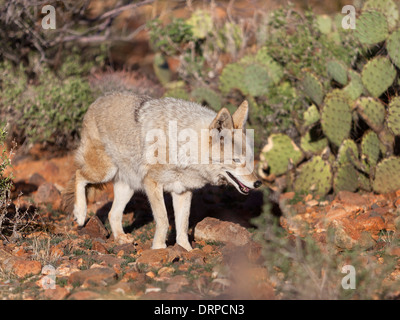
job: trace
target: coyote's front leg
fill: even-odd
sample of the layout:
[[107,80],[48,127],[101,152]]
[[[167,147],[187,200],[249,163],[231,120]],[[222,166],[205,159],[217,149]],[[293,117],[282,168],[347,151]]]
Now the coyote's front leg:
[[176,231],[176,240],[177,244],[189,251],[193,249],[192,248],[188,240],[188,226],[189,222],[190,208],[192,196],[192,192],[188,191],[180,194],[172,193],[173,206],[174,210]]
[[165,206],[163,194],[163,186],[150,178],[146,177],[143,182],[145,191],[148,197],[151,207],[156,225],[156,229],[153,241],[152,249],[166,248],[166,238],[169,225],[166,207]]

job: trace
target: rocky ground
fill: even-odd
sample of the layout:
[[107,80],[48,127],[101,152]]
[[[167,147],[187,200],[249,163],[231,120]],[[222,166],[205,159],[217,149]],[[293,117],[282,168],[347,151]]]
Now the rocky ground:
[[[132,244],[117,245],[110,236],[107,215],[113,199],[112,186],[107,186],[102,190],[94,189],[89,191],[88,222],[79,230],[70,217],[60,210],[60,193],[69,179],[72,171],[72,155],[46,160],[18,160],[12,170],[15,187],[12,195],[14,199],[9,214],[17,216],[19,232],[0,236],[0,299],[218,299],[274,299],[282,297],[276,292],[277,283],[271,280],[265,267],[261,244],[255,240],[251,219],[260,214],[262,205],[262,192],[255,192],[247,197],[241,196],[232,188],[207,188],[196,193],[193,200],[189,232],[193,250],[188,252],[174,243],[174,231],[171,227],[167,249],[150,250],[154,227],[150,208],[145,196],[137,193],[125,209],[124,222],[127,232],[131,232],[135,240]],[[384,263],[387,255],[395,259],[396,264],[386,280],[393,284],[400,283],[400,249],[398,236],[400,192],[388,195],[360,194],[341,192],[334,198],[320,199],[288,193],[280,196],[280,206],[286,214],[280,218],[281,225],[291,234],[309,234],[323,246],[330,236],[338,252],[360,248],[365,251],[379,263]],[[171,226],[174,223],[170,198],[166,197]],[[391,293],[392,298],[400,298],[400,289]]]

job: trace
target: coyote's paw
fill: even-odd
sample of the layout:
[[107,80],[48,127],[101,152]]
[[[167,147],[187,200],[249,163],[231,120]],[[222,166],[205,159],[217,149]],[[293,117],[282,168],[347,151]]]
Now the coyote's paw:
[[116,242],[121,245],[122,244],[124,244],[133,243],[134,239],[132,235],[130,234],[122,234],[117,237],[116,236],[115,242]]
[[192,249],[192,248],[189,242],[187,241],[181,241],[183,242],[177,241],[177,244],[182,247],[188,251],[191,251]]

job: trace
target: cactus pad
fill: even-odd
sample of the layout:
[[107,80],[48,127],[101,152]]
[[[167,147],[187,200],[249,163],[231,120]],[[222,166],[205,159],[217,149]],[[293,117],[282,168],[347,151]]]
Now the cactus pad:
[[393,192],[400,189],[400,158],[396,157],[390,157],[385,159],[378,164],[376,168],[375,175],[372,185],[374,191],[380,193],[384,193]]
[[356,143],[353,141],[355,140],[347,139],[343,141],[343,142],[339,149],[337,157],[337,162],[340,166],[341,165],[349,163],[352,163],[351,159],[358,159],[359,155],[358,149]]
[[384,14],[376,11],[364,11],[357,20],[356,24],[356,28],[354,32],[355,37],[364,45],[373,45],[383,41],[387,38],[389,33],[388,24],[387,20]]
[[203,10],[197,10],[192,13],[192,14],[190,18],[185,22],[192,27],[193,36],[199,39],[204,39],[213,29],[213,24],[211,15],[207,12]]
[[327,71],[329,76],[342,85],[346,85],[348,81],[347,74],[347,69],[345,65],[339,61],[335,60],[331,60],[327,62]]
[[327,194],[330,190],[332,186],[332,176],[331,167],[328,162],[324,161],[320,156],[315,156],[309,161],[301,165],[298,170],[298,174],[294,183],[294,188],[295,192],[310,192],[322,196]]
[[368,97],[363,97],[358,99],[356,103],[356,107],[358,112],[361,116],[372,129],[377,132],[381,130],[384,124],[385,116],[385,108],[383,104],[377,100],[373,98]]
[[328,141],[325,137],[320,137],[314,138],[312,132],[308,131],[301,139],[300,145],[302,150],[307,153],[316,154],[320,154],[328,145]]
[[191,92],[191,96],[196,102],[201,103],[205,102],[211,107],[216,110],[219,110],[221,106],[221,99],[219,95],[213,90],[209,88],[205,87],[200,87],[195,89]]
[[314,124],[320,120],[320,115],[319,111],[315,105],[313,104],[303,113],[304,125],[305,126],[309,126],[313,124]]
[[338,167],[338,168],[334,176],[333,182],[333,186],[335,193],[339,192],[340,191],[349,191],[353,192],[356,191],[359,185],[358,176],[358,172],[352,164],[345,164],[343,165]]
[[361,150],[363,161],[365,157],[366,162],[365,165],[371,167],[375,167],[378,161],[380,154],[380,142],[378,137],[376,133],[372,131],[367,131],[364,135],[362,139],[361,146]]
[[390,57],[394,63],[399,69],[400,67],[400,29],[398,29],[390,35],[387,41],[387,45],[386,46]]
[[389,28],[392,29],[396,26],[397,21],[399,17],[399,10],[396,4],[393,0],[369,0],[364,3],[363,10],[366,11],[377,11],[383,14],[386,18],[388,22]]
[[265,68],[258,64],[251,64],[245,68],[243,80],[249,94],[253,96],[258,96],[265,95],[268,91],[268,89],[272,83],[268,72]]
[[322,129],[324,133],[331,142],[337,146],[341,145],[342,141],[348,137],[351,129],[352,119],[351,111],[347,99],[346,95],[333,94],[326,97],[324,103],[321,115],[321,121]]
[[248,93],[246,88],[243,82],[245,71],[245,66],[239,63],[233,63],[231,64],[227,64],[222,71],[220,78],[220,83],[219,87],[222,93],[225,94],[229,93],[233,89],[237,89],[241,90],[244,94]]
[[382,56],[378,56],[367,63],[364,67],[362,71],[362,81],[365,87],[371,94],[373,96],[377,98],[387,90],[392,84],[396,76],[396,71],[390,60]]
[[283,134],[272,134],[268,139],[267,145],[262,149],[260,157],[261,162],[264,162],[263,168],[270,168],[270,173],[276,175],[276,176],[284,174],[288,170],[288,166],[290,161],[296,166],[303,158],[303,153],[298,147],[287,135]]
[[321,83],[315,75],[309,72],[305,72],[302,82],[302,85],[305,92],[307,96],[311,98],[317,105],[321,105],[323,101],[324,93],[323,91],[323,87]]
[[389,128],[393,133],[395,135],[400,135],[400,96],[397,96],[390,101],[388,111],[388,116],[387,123]]
[[364,90],[364,87],[362,83],[361,76],[360,74],[355,71],[351,69],[348,72],[350,79],[350,81],[347,86],[343,88],[343,90],[348,96],[351,100],[355,100],[360,97]]

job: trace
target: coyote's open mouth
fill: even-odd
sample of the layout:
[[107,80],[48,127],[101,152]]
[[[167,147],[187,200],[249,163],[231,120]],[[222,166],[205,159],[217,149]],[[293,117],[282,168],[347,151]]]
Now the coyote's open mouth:
[[251,189],[247,187],[243,184],[235,177],[229,172],[227,170],[226,172],[231,179],[236,183],[237,183],[238,186],[240,190],[243,194],[248,195],[250,190]]

